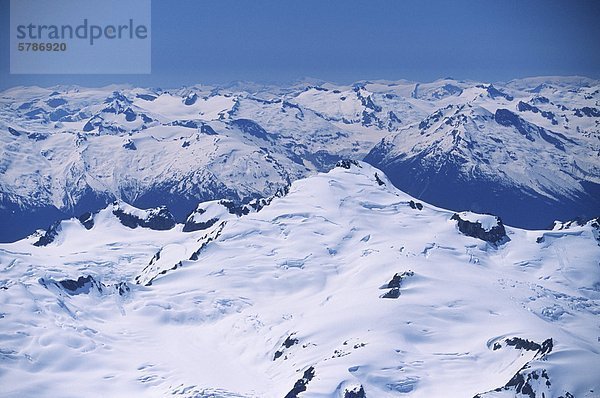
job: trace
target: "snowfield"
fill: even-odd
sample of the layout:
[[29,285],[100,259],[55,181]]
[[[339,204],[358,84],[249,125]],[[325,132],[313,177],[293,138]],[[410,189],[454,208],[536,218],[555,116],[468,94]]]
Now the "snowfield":
[[330,171],[292,182],[289,192],[272,198],[264,207],[237,209],[226,203],[202,203],[190,217],[197,230],[183,233],[184,224],[171,225],[165,210],[143,211],[118,203],[86,217],[64,221],[50,230],[10,244],[0,244],[0,395],[4,397],[120,397],[143,396],[299,398],[476,397],[600,397],[600,253],[598,220],[553,230],[531,231],[505,226],[496,216],[456,213],[426,204],[394,188],[383,172],[363,162],[345,161]]

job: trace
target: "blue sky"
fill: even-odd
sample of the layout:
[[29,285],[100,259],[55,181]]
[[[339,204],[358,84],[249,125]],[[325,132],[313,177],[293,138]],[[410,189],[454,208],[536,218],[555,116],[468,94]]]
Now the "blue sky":
[[129,83],[145,86],[175,87],[195,83],[224,83],[236,80],[284,83],[307,77],[312,77],[344,83],[365,79],[403,79],[429,81],[444,77],[490,81],[540,75],[579,75],[600,78],[600,1],[513,0],[495,1],[423,1],[401,0],[341,1],[305,0],[301,1],[231,0],[152,0],[152,74],[146,75],[9,75],[9,0],[0,0],[0,88],[22,85],[76,84],[94,86],[116,83]]

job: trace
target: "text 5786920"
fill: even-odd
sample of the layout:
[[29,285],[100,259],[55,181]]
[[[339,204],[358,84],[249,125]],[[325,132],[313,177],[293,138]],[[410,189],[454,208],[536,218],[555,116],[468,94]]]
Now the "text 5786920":
[[27,51],[42,52],[63,52],[67,50],[67,45],[63,42],[60,43],[56,42],[52,43],[50,42],[46,43],[28,42],[18,42],[17,47],[18,51],[22,51],[29,52]]

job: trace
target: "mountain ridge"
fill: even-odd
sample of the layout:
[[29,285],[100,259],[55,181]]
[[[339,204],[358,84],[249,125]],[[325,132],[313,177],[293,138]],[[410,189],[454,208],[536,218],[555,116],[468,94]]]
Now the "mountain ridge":
[[[556,225],[556,230],[529,231],[506,226],[495,216],[450,211],[430,205],[394,188],[384,173],[364,162],[342,161],[332,171],[293,181],[289,190],[260,209],[240,216],[211,207],[215,202],[200,205],[197,214],[220,218],[205,229],[183,233],[183,223],[166,230],[126,226],[114,211],[121,209],[143,220],[157,213],[114,204],[88,218],[63,221],[56,240],[45,246],[35,246],[38,235],[10,244],[0,244],[1,354],[0,391],[7,396],[71,396],[85,390],[92,395],[129,396],[133,395],[201,397],[432,397],[502,397],[585,396],[600,389],[595,365],[599,359],[596,341],[600,309],[598,223]],[[497,231],[509,239],[497,240],[491,233]]]

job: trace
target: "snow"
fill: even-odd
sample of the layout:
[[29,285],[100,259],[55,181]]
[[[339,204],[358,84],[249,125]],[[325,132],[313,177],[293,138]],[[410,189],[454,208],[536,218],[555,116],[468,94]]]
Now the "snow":
[[345,118],[349,120],[355,120],[359,118],[362,111],[363,107],[355,92],[351,90],[342,91],[336,94],[333,90],[323,91],[311,88],[295,97],[294,99],[298,104],[326,115],[331,118],[338,120]]
[[472,223],[480,223],[485,232],[489,232],[493,228],[499,225],[498,221],[496,216],[492,215],[484,215],[478,214],[471,212],[460,212],[459,215],[462,220],[468,221]]
[[223,220],[228,218],[232,218],[232,216],[229,212],[225,206],[224,206],[218,201],[212,201],[206,202],[199,204],[197,208],[194,213],[192,213],[188,219],[189,222],[200,223],[205,223],[209,221],[214,219]]
[[224,114],[232,108],[235,99],[233,97],[217,96],[206,98],[199,98],[193,105],[187,106],[183,104],[183,100],[180,96],[164,93],[153,101],[149,102],[142,99],[137,99],[134,103],[142,108],[159,115],[167,120],[180,119],[200,119],[208,121],[217,120],[221,114]]
[[[454,213],[425,204],[420,211],[408,205],[413,198],[389,185],[377,185],[375,174],[388,181],[381,171],[361,162],[347,169],[338,168],[293,182],[289,193],[258,212],[225,220],[204,231],[182,233],[181,225],[167,231],[123,227],[108,208],[95,215],[95,226],[87,231],[74,220],[63,222],[58,240],[47,247],[34,247],[32,238],[0,246],[0,395],[45,397],[89,395],[121,397],[129,396],[254,397],[283,397],[311,365],[316,374],[300,397],[340,397],[344,390],[362,386],[368,397],[469,397],[501,387],[528,362],[532,369],[546,369],[552,383],[545,395],[556,397],[569,391],[577,397],[599,389],[597,336],[600,325],[599,269],[600,251],[591,224],[558,231],[529,231],[506,227],[511,240],[496,249],[460,234],[450,219]],[[59,289],[45,289],[38,279],[74,279],[88,275],[106,285],[127,282],[131,290],[123,296],[111,291],[70,296]],[[552,337],[554,349],[541,361],[535,353],[503,344],[513,336],[540,343]],[[414,275],[403,278],[398,299],[380,299],[393,275],[411,270]],[[460,215],[490,228],[492,216],[464,213]],[[198,205],[212,215],[221,216],[218,204],[214,202]],[[135,283],[138,276],[155,277],[150,286]],[[285,348],[284,341],[292,335],[299,342]],[[198,251],[198,260],[190,260],[191,253]],[[161,257],[149,266],[158,251]]]
[[119,210],[123,211],[123,213],[131,215],[138,218],[142,220],[146,220],[151,214],[155,212],[155,209],[149,210],[144,210],[138,209],[124,202],[115,202],[113,205],[113,211],[117,211]]

